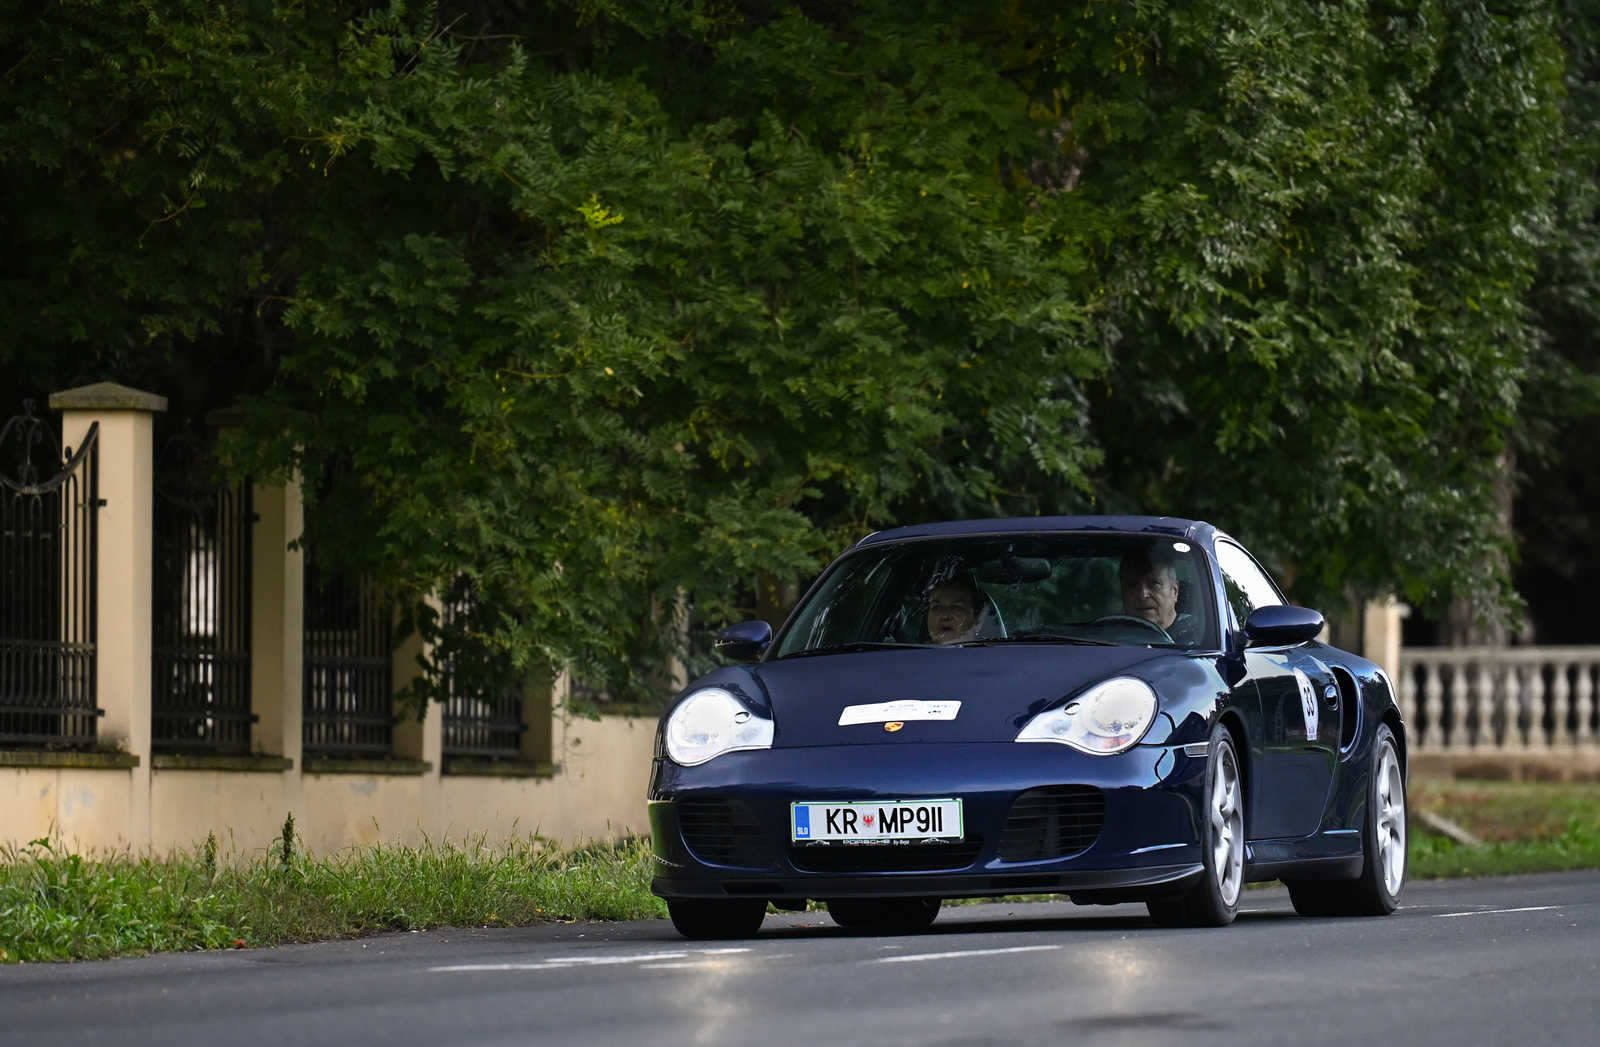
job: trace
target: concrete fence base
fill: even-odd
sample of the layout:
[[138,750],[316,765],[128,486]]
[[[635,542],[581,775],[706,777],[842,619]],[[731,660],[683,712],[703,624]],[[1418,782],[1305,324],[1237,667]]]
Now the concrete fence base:
[[[237,758],[223,768],[207,767],[205,758],[153,758],[154,767],[134,766],[125,754],[68,753],[0,754],[0,842],[19,844],[50,837],[78,852],[128,851],[161,853],[193,847],[214,831],[223,847],[250,851],[269,847],[291,812],[303,844],[317,854],[373,842],[417,844],[425,840],[457,842],[480,837],[495,844],[536,834],[564,844],[617,839],[648,833],[645,797],[654,741],[655,720],[607,716],[598,721],[556,722],[558,762],[554,766],[509,768],[516,773],[488,773],[470,766],[457,773],[443,760],[338,762],[281,770],[282,759]],[[148,839],[130,835],[135,775],[147,782],[150,818]]]

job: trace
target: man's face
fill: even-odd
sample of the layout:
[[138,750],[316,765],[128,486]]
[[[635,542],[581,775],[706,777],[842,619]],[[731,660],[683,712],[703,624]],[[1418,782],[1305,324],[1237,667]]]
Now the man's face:
[[1131,558],[1123,563],[1120,574],[1122,596],[1125,612],[1146,619],[1166,630],[1176,618],[1176,605],[1179,587],[1175,574],[1170,568],[1154,567],[1142,558]]
[[945,584],[935,589],[930,598],[927,623],[930,636],[935,642],[947,644],[971,640],[978,620],[971,596],[963,585]]

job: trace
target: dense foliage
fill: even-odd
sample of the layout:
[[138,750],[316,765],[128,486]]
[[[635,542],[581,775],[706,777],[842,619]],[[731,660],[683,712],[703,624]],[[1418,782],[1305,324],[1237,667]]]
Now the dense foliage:
[[284,0],[67,0],[40,6],[5,0],[0,39],[8,108],[0,120],[5,370],[17,389],[106,378],[187,390],[195,408],[244,394],[250,424],[226,446],[236,469],[260,476],[300,468],[315,499],[308,532],[330,558],[376,573],[413,599],[469,575],[476,613],[455,620],[454,640],[501,650],[504,664],[576,660],[618,692],[647,685],[686,627],[730,618],[757,578],[802,578],[855,537],[886,524],[957,515],[1126,510],[1206,517],[1253,543],[1310,599],[1398,586],[1413,599],[1505,596],[1490,489],[1534,338],[1522,306],[1548,227],[1563,59],[1551,5],[1536,0],[1307,3],[1289,0],[1099,0],[1083,3],[822,0],[786,5],[649,0],[305,5]]
[[1555,221],[1541,256],[1538,277],[1528,299],[1541,338],[1533,351],[1525,377],[1515,443],[1518,485],[1514,518],[1521,554],[1516,576],[1517,590],[1528,599],[1532,640],[1557,644],[1600,642],[1600,624],[1590,610],[1590,594],[1600,587],[1600,464],[1593,451],[1600,442],[1600,5],[1593,0],[1567,0],[1561,6],[1561,24],[1568,63],[1562,102],[1563,130],[1556,153]]

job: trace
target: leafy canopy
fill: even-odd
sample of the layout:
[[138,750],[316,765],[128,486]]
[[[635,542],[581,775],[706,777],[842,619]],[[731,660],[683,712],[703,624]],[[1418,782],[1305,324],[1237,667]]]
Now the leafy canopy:
[[1101,0],[1067,7],[1026,0],[747,2],[202,3],[197,0],[0,0],[7,111],[0,120],[7,324],[0,349],[15,385],[166,375],[199,400],[244,394],[249,423],[225,444],[235,470],[261,476],[301,471],[315,499],[307,530],[326,556],[382,578],[413,601],[469,578],[476,608],[448,637],[510,668],[575,661],[619,691],[645,686],[684,642],[684,602],[700,625],[732,618],[755,576],[804,577],[865,531],[926,518],[1071,511],[1147,511],[1208,518],[1252,543],[1309,599],[1398,586],[1411,598],[1502,595],[1488,487],[1512,420],[1531,338],[1521,306],[1546,218],[1562,59],[1548,3]]

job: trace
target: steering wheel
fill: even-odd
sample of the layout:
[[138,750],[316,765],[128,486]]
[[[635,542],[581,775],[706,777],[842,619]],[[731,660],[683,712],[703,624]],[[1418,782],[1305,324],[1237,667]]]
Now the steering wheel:
[[1136,625],[1152,631],[1159,635],[1161,641],[1168,643],[1173,642],[1167,631],[1157,624],[1139,616],[1127,614],[1113,614],[1103,616],[1092,621],[1090,626],[1111,625]]

